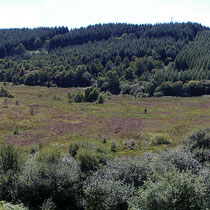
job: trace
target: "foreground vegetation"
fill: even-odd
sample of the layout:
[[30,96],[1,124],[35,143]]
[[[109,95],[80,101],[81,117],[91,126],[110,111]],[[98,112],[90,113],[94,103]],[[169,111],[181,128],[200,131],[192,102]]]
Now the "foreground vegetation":
[[141,156],[136,156],[129,158],[112,158],[105,150],[100,147],[95,147],[89,142],[76,143],[69,146],[68,152],[64,152],[55,147],[49,149],[38,147],[33,147],[29,153],[24,153],[19,149],[13,146],[1,146],[0,151],[0,200],[3,200],[15,203],[21,202],[30,208],[33,207],[43,209],[133,209],[208,209],[210,202],[209,198],[210,180],[209,174],[210,158],[210,129],[206,128],[195,131],[186,137],[181,145],[174,149],[160,151],[159,153],[145,153]]

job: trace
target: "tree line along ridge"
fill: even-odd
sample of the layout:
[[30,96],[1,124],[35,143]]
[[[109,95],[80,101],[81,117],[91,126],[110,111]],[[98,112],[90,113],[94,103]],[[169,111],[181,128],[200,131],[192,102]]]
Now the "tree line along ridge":
[[101,91],[108,91],[114,94],[127,94],[134,95],[138,97],[151,96],[162,96],[166,95],[177,96],[193,96],[209,94],[210,88],[210,29],[199,24],[187,22],[189,23],[170,23],[151,25],[152,24],[138,25],[121,23],[117,24],[98,24],[84,28],[68,30],[66,27],[52,28],[18,29],[0,29],[0,81],[5,82],[11,82],[14,84],[36,85],[66,87],[86,87],[91,86],[96,87]]

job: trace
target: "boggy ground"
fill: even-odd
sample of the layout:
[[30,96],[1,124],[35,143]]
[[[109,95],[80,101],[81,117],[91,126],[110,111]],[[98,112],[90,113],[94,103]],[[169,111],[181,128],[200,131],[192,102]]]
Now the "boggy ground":
[[[86,103],[72,103],[68,104],[66,96],[69,91],[76,92],[78,89],[35,87],[22,86],[8,86],[7,90],[15,97],[7,100],[7,109],[5,106],[5,98],[0,98],[0,143],[4,142],[27,147],[36,144],[40,144],[65,146],[77,141],[88,141],[99,146],[110,148],[110,143],[116,142],[118,154],[130,154],[139,153],[149,150],[155,150],[179,144],[182,138],[187,134],[196,128],[210,125],[210,97],[201,97],[181,98],[177,97],[151,98],[136,98],[129,96],[112,96],[106,99],[104,104]],[[155,144],[153,141],[159,134],[169,141],[170,145],[165,143]],[[130,149],[129,144],[131,138],[135,146]],[[106,144],[102,143],[104,138],[106,139]],[[144,112],[146,107],[147,113]]]

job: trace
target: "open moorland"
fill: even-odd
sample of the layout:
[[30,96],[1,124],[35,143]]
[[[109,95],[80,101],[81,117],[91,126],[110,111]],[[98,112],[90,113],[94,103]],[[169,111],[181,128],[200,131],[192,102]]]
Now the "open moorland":
[[[88,141],[99,146],[110,148],[110,144],[114,141],[117,146],[118,155],[140,153],[149,150],[155,151],[161,148],[170,147],[178,145],[184,136],[199,126],[206,126],[210,125],[210,97],[188,97],[184,98],[176,97],[150,98],[137,98],[125,95],[116,95],[107,96],[104,104],[88,103],[67,103],[67,96],[68,92],[76,93],[78,89],[62,88],[30,87],[22,85],[18,86],[7,86],[7,90],[15,97],[8,99],[5,104],[5,98],[0,98],[1,109],[0,114],[0,135],[1,143],[9,143],[21,146],[31,146],[35,144],[54,145],[58,143],[60,148],[78,141]],[[131,140],[134,141],[135,148],[131,150],[127,146]],[[155,142],[159,138],[163,138],[162,142]],[[106,139],[106,145],[102,142]]]

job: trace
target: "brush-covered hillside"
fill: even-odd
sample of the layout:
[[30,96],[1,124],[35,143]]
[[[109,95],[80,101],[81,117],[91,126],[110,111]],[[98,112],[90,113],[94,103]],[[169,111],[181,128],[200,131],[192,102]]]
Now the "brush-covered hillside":
[[150,25],[118,24],[100,24],[78,29],[69,30],[65,27],[55,28],[15,29],[0,29],[0,81],[18,84],[66,87],[80,87],[95,86],[101,91],[108,91],[114,94],[127,94],[134,95],[138,97],[147,96],[195,96],[199,95],[210,94],[210,48],[210,29],[199,24],[187,22],[189,23],[174,23]]

